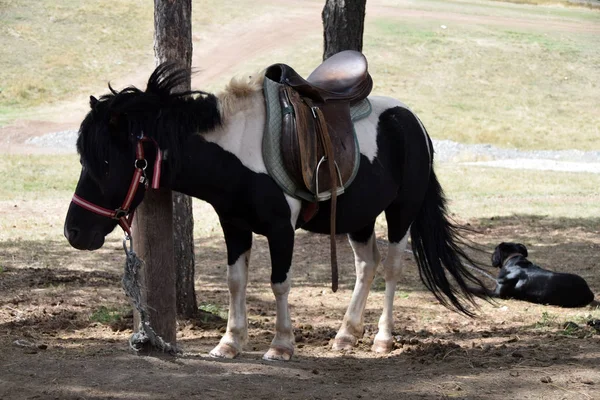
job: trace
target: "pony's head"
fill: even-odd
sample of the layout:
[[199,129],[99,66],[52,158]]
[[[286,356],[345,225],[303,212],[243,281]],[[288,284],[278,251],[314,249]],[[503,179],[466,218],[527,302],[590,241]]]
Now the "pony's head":
[[[169,149],[169,165],[165,165],[165,169],[176,169],[171,154],[177,154],[182,145],[181,137],[185,131],[188,135],[204,129],[197,121],[204,113],[196,108],[209,101],[216,110],[216,99],[211,94],[199,100],[193,95],[204,92],[185,92],[173,93],[173,89],[189,80],[189,72],[172,64],[163,64],[156,69],[149,79],[146,92],[131,86],[119,92],[109,86],[110,92],[98,99],[90,97],[91,109],[81,124],[77,144],[82,170],[65,220],[64,233],[70,244],[77,249],[94,250],[103,246],[105,236],[119,224],[128,234],[132,213],[141,202],[149,184],[158,187],[160,176],[157,172],[161,167],[162,150]],[[213,126],[219,122],[217,113],[216,120],[206,124]]]

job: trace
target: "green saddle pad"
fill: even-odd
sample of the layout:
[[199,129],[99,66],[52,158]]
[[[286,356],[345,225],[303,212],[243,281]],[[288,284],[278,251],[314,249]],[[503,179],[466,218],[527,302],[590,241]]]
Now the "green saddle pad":
[[[263,87],[264,95],[266,106],[266,116],[262,147],[263,157],[268,173],[285,192],[293,197],[311,202],[317,202],[316,196],[298,185],[291,179],[284,166],[281,153],[282,113],[279,97],[279,92],[280,84],[265,77]],[[353,123],[369,116],[372,110],[371,105],[368,99],[365,99],[351,107],[351,116]],[[353,172],[350,178],[343,187],[347,189],[354,179],[360,165],[360,151],[358,142],[356,136],[356,131],[354,131],[354,139],[356,144],[355,165]]]

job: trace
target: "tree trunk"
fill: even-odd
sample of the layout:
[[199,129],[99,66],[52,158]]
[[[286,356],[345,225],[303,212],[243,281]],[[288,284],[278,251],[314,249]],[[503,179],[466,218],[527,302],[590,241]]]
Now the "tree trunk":
[[[176,346],[176,318],[175,295],[175,269],[173,261],[173,253],[172,230],[173,224],[171,191],[167,189],[148,190],[144,199],[136,211],[134,223],[133,238],[136,253],[145,263],[140,272],[142,302],[147,310],[150,324],[156,333],[166,342]],[[144,354],[151,353],[154,349],[148,343],[140,350]],[[134,312],[134,324],[136,331],[139,326],[140,318],[139,314]]]
[[[194,260],[193,255],[193,221],[190,202],[174,196],[169,189],[147,190],[144,200],[137,210],[135,218],[135,227],[133,231],[135,251],[145,264],[141,271],[142,300],[148,312],[150,325],[162,339],[176,347],[176,334],[177,302],[185,303],[184,309],[188,309],[190,294],[189,284],[192,284],[193,309],[196,309],[193,281]],[[191,0],[155,0],[154,7],[155,43],[155,56],[157,64],[167,61],[178,62],[191,69]],[[134,312],[134,323],[136,330],[139,325],[140,318],[139,313]],[[190,82],[177,89],[189,90]],[[174,207],[177,229],[173,231],[174,221]],[[147,347],[142,352],[147,353],[155,349]],[[174,242],[178,244],[175,254]],[[192,280],[189,279],[191,269]]]
[[195,290],[195,263],[193,233],[194,223],[192,209],[192,198],[178,192],[173,192],[173,217],[174,229],[173,233],[175,262],[177,275],[176,280],[177,313],[180,317],[187,318],[193,318],[198,312],[198,308]]
[[[195,262],[194,253],[192,199],[188,196],[175,192],[173,192],[173,207],[174,229],[173,234],[175,263],[177,274],[176,284],[177,310],[178,315],[185,318],[193,317],[197,312],[198,308],[195,294],[194,279]],[[192,4],[191,0],[155,0],[155,42],[154,47],[157,64],[168,61],[178,63],[189,70],[191,66],[192,51],[191,26],[191,18]],[[190,90],[190,81],[175,89],[181,91]]]
[[322,12],[322,17],[324,29],[324,47],[323,60],[343,50],[351,50],[362,51],[366,0],[327,0]]

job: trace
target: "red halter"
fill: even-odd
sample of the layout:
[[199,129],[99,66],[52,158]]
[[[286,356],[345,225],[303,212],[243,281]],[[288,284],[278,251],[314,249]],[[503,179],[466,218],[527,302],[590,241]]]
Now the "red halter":
[[119,224],[129,237],[131,237],[131,228],[134,212],[129,213],[129,209],[137,191],[139,184],[144,184],[147,189],[148,185],[145,170],[148,164],[144,156],[143,142],[152,141],[156,147],[156,159],[153,173],[151,189],[159,189],[161,170],[162,156],[162,152],[155,140],[150,138],[142,137],[137,143],[136,150],[135,171],[129,189],[121,207],[113,210],[96,205],[86,200],[75,194],[73,195],[72,202],[81,207],[96,214],[117,220]]

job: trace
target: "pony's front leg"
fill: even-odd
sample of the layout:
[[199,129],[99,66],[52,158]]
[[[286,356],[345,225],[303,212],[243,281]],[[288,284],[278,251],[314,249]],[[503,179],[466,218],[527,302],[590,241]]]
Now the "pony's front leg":
[[266,360],[279,360],[288,361],[293,355],[295,342],[289,309],[288,298],[291,286],[290,269],[292,260],[294,240],[294,229],[289,225],[288,227],[277,230],[268,236],[269,245],[272,265],[271,286],[276,299],[276,322],[275,326],[276,332],[269,349],[263,357]]
[[290,211],[290,220],[273,221],[272,228],[267,236],[272,264],[271,285],[276,301],[276,332],[269,349],[262,358],[266,360],[280,360],[287,361],[293,356],[295,341],[289,309],[288,298],[291,286],[291,275],[290,271],[293,253],[295,227],[301,206],[300,201],[289,196],[285,195]]
[[221,221],[226,243],[228,256],[228,266],[227,279],[230,298],[227,327],[226,332],[218,344],[210,353],[211,357],[230,358],[234,358],[241,352],[248,339],[248,331],[246,301],[246,290],[248,278],[248,265],[251,251],[252,241],[252,232],[245,230],[238,229],[230,224]]

